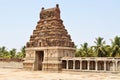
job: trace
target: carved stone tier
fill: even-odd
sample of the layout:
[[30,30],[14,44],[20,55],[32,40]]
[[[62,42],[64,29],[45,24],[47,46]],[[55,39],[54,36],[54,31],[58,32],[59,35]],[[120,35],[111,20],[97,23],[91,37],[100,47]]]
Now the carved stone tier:
[[33,30],[33,35],[30,36],[30,40],[31,41],[27,42],[27,46],[28,48],[31,47],[41,47],[52,46],[50,47],[54,46],[58,46],[69,47],[74,47],[74,43],[72,41],[70,36],[65,28],[63,24],[63,22],[60,18],[60,11],[59,7],[54,7],[56,8],[46,9],[44,10],[43,8],[40,14],[40,20],[37,25],[35,30]]

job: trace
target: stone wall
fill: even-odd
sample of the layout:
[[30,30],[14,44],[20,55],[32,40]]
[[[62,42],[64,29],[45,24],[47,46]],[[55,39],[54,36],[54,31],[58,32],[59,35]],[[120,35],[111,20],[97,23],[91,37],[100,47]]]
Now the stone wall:
[[19,59],[0,59],[0,68],[15,68],[13,69],[23,68],[23,60]]

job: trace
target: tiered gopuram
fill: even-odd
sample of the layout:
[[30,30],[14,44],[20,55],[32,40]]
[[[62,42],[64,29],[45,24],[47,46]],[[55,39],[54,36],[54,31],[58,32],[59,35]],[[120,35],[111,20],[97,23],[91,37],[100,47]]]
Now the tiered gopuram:
[[27,42],[26,54],[26,58],[24,64],[24,69],[35,70],[53,71],[59,71],[62,67],[62,63],[60,59],[63,57],[74,57],[75,50],[74,46],[74,42],[72,42],[71,38],[64,26],[63,23],[63,22],[60,17],[60,11],[58,3],[55,8],[46,9],[42,8],[40,14],[40,20],[39,20],[35,30],[34,29],[32,36],[31,34],[29,42]]

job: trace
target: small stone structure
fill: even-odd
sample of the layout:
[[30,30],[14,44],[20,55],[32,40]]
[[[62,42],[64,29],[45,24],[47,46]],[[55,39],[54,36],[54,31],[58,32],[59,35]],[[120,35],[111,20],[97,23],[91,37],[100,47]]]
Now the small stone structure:
[[105,57],[65,57],[61,59],[62,61],[62,70],[69,71],[89,71],[104,72],[120,72],[120,58]]
[[75,57],[75,53],[74,42],[72,42],[71,38],[64,26],[63,23],[63,22],[60,17],[60,11],[58,3],[55,8],[46,9],[42,8],[40,14],[40,20],[39,20],[35,30],[34,30],[32,35],[30,37],[29,43],[28,41],[26,45],[27,46],[26,51],[26,56],[23,66],[25,70],[34,70],[51,71],[60,71],[64,70],[71,71],[100,71],[120,71],[120,58],[116,58],[94,57],[87,57],[83,58],[79,57],[77,58]]
[[23,62],[24,69],[35,70],[52,71],[58,71],[62,69],[62,65],[61,58],[64,57],[74,57],[75,50],[74,46],[74,42],[72,42],[71,38],[64,26],[63,23],[63,22],[60,17],[60,11],[58,3],[55,8],[46,9],[42,8],[40,14],[40,20],[39,20],[35,30],[34,29],[32,36],[31,34],[29,42],[27,42],[26,54],[26,58],[24,64]]

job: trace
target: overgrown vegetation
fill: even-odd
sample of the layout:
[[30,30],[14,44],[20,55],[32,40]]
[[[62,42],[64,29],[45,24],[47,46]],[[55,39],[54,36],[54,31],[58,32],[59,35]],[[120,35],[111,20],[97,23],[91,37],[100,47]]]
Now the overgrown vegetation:
[[81,44],[80,48],[77,48],[76,46],[76,51],[75,56],[78,57],[120,57],[120,37],[116,36],[112,41],[111,39],[111,45],[107,45],[104,40],[104,38],[100,37],[96,38],[94,42],[96,44],[94,46],[90,46],[89,48],[88,43],[85,43]]
[[2,47],[0,47],[0,58],[11,58],[9,59],[18,58],[20,59],[25,57],[25,46],[22,47],[20,51],[21,52],[16,52],[18,51],[14,48],[10,50],[6,50],[8,49],[4,46]]

